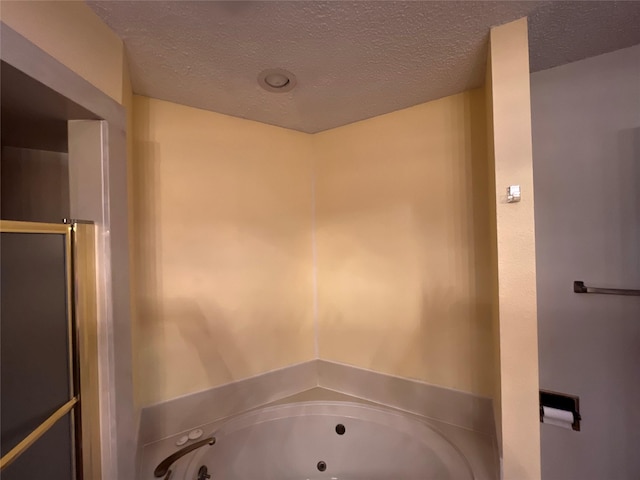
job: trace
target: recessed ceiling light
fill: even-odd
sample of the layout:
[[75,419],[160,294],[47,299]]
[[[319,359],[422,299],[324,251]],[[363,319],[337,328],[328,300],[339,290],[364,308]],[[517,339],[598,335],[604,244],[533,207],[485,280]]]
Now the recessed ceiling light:
[[274,88],[282,88],[286,86],[290,82],[289,78],[285,75],[281,73],[271,73],[265,77],[265,82],[270,86]]
[[258,77],[258,83],[266,90],[270,92],[278,93],[291,91],[296,86],[296,78],[292,73],[286,70],[277,68],[278,69],[268,69],[261,72]]

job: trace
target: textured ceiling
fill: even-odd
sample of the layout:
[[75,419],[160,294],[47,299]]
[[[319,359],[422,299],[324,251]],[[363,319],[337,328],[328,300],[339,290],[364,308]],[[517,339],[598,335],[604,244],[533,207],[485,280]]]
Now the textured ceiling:
[[[532,72],[640,43],[640,1],[533,2],[483,1],[388,2],[382,1],[300,1],[224,2],[202,1],[87,1],[91,8],[124,40],[129,58],[134,91],[139,94],[307,132],[317,132],[474,88],[483,84],[488,33],[490,27],[529,15]],[[266,68],[284,68],[296,74],[298,84],[291,92],[267,93],[257,83],[258,74]]]

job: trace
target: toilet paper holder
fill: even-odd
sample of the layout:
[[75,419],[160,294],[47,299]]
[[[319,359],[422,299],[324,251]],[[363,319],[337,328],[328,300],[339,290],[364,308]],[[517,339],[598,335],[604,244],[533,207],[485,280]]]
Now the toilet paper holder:
[[548,407],[569,412],[573,415],[573,421],[570,427],[575,431],[580,431],[580,424],[581,418],[579,406],[579,397],[577,396],[545,390],[539,390],[540,404],[540,422],[544,424],[544,414],[543,407]]

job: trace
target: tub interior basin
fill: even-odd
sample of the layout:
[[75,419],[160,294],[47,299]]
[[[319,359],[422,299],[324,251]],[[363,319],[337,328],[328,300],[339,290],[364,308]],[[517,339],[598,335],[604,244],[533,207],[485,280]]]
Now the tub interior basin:
[[457,448],[443,436],[427,425],[408,416],[378,408],[342,402],[308,402],[270,408],[244,415],[228,422],[212,433],[216,438],[215,445],[203,447],[195,453],[187,468],[186,479],[197,479],[197,473],[201,466],[206,466],[212,480],[256,480],[260,479],[287,480],[417,480],[437,479],[472,480],[474,476],[467,461]]

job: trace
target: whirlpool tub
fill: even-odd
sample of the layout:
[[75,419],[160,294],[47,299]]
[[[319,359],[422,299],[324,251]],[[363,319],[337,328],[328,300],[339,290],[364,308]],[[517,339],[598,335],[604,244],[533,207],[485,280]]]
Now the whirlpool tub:
[[220,427],[204,433],[215,438],[215,444],[201,447],[172,466],[171,480],[195,480],[209,478],[216,480],[420,480],[434,479],[471,480],[476,478],[468,461],[458,448],[434,428],[410,416],[377,407],[353,403],[324,401],[287,404],[266,408],[241,415],[225,422]]

